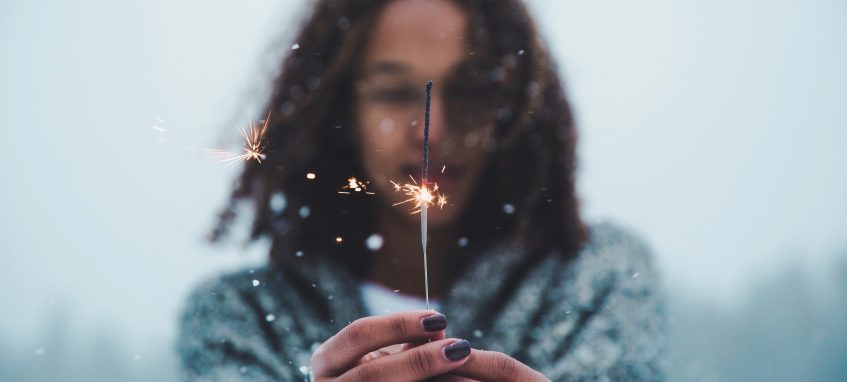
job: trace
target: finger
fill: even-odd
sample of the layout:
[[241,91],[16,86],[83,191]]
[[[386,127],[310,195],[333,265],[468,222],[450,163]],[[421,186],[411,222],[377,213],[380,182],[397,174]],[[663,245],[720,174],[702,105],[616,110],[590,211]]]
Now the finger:
[[427,342],[404,343],[402,346],[401,350],[403,351],[411,349],[426,343],[429,342],[444,339],[446,338],[446,333],[443,331],[438,331],[433,337],[429,338]]
[[359,319],[348,325],[326,341],[315,350],[312,357],[312,366],[316,375],[337,376],[350,368],[365,355],[371,352],[390,345],[411,342],[424,342],[428,339],[443,335],[443,331],[447,324],[446,317],[434,311],[428,310],[397,313],[391,315],[367,317]]
[[398,344],[394,344],[371,352],[365,355],[357,361],[356,365],[376,359],[384,356],[398,353],[403,350],[404,345]]
[[488,351],[473,349],[467,361],[461,366],[450,373],[465,377],[489,382],[510,381],[550,381],[545,376],[511,357],[503,353],[492,351]]
[[453,374],[445,374],[434,378],[427,381],[442,382],[480,382],[480,381],[457,375]]
[[363,381],[417,381],[446,373],[460,366],[466,362],[471,351],[470,345],[466,340],[446,339],[428,343],[400,353],[382,357],[355,367],[338,377],[338,382]]

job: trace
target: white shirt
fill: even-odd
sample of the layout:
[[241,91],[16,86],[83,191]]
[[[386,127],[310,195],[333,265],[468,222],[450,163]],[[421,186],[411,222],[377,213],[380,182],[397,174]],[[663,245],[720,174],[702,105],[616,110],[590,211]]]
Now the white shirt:
[[[422,310],[426,310],[426,302],[424,298],[400,293],[400,290],[392,290],[382,285],[375,283],[366,281],[361,283],[359,288],[366,310],[369,315],[381,315],[405,311]],[[430,308],[439,312],[441,306],[440,300],[430,299]]]

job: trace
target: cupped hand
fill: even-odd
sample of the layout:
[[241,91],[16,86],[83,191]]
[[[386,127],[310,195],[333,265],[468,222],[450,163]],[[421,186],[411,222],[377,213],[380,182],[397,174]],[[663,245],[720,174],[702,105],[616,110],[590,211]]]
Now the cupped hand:
[[459,382],[480,381],[490,382],[511,381],[544,382],[551,381],[542,374],[508,355],[501,352],[472,349],[471,353],[467,360],[460,366],[452,370],[449,374],[441,376],[436,380],[440,382]]
[[462,366],[468,361],[471,350],[470,345],[467,341],[445,337],[446,317],[434,311],[414,311],[358,319],[345,327],[318,347],[312,355],[311,362],[313,381],[354,381],[371,380],[416,381],[445,374]]

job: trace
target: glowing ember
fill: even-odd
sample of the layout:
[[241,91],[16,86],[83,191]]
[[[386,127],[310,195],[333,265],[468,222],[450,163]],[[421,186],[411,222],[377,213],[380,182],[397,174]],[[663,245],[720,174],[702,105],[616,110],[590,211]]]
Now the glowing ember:
[[347,184],[341,187],[341,189],[337,192],[340,194],[351,194],[351,192],[364,192],[371,195],[375,193],[367,191],[367,184],[368,182],[364,182],[360,181],[355,177],[351,177],[347,179]]
[[267,132],[270,116],[270,112],[267,117],[263,122],[261,126],[254,126],[251,120],[249,132],[242,127],[240,129],[244,142],[243,153],[239,153],[218,149],[199,149],[204,152],[211,158],[228,166],[233,166],[239,163],[254,160],[260,163],[266,158],[264,151],[266,144],[264,137]]
[[419,186],[413,177],[411,183],[400,184],[394,181],[390,181],[394,186],[396,191],[404,193],[409,198],[400,202],[392,204],[396,206],[407,203],[411,203],[414,209],[410,214],[420,213],[422,206],[438,206],[441,210],[447,203],[447,196],[438,192],[438,184],[433,184],[433,189],[429,189],[426,185]]

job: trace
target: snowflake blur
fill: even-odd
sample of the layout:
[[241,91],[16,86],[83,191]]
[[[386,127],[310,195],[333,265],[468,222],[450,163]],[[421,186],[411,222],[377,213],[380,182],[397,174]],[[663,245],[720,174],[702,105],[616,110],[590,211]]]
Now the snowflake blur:
[[155,123],[151,127],[155,132],[155,139],[159,141],[165,141],[166,139],[165,135],[166,131],[165,127],[165,121],[160,118],[155,118]]
[[254,160],[260,163],[267,157],[264,152],[266,145],[264,138],[267,132],[270,116],[270,112],[266,119],[261,122],[261,126],[256,126],[251,119],[249,131],[244,129],[244,127],[239,128],[244,141],[243,152],[239,153],[220,149],[199,149],[216,161],[222,163],[228,166],[233,166],[239,163]]

